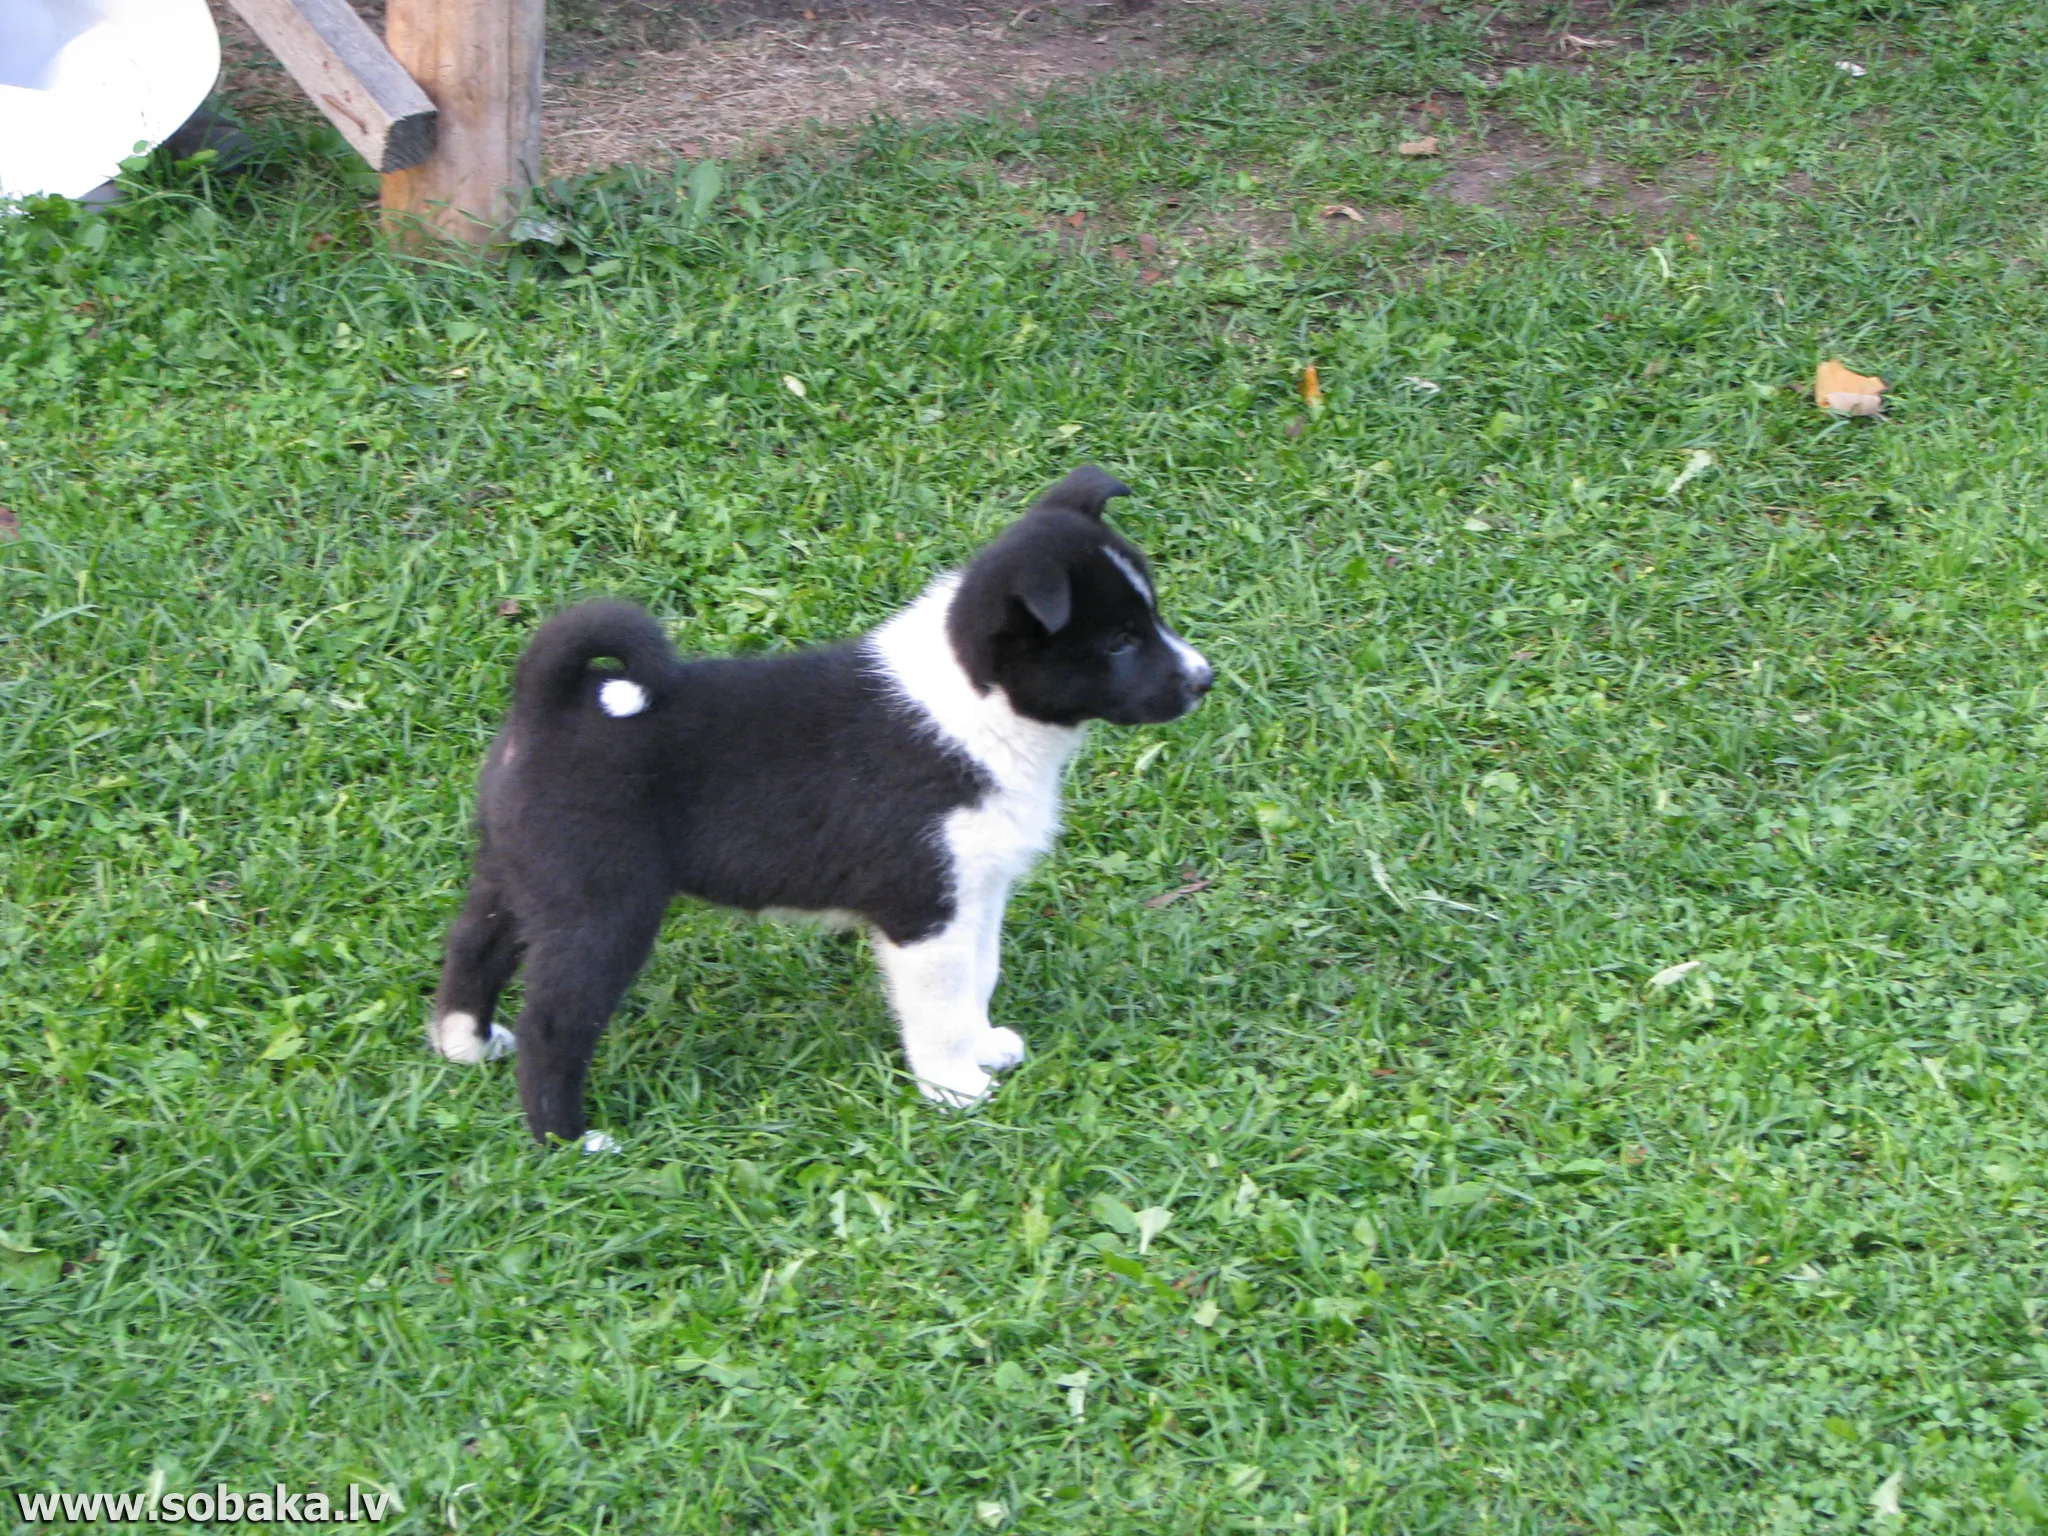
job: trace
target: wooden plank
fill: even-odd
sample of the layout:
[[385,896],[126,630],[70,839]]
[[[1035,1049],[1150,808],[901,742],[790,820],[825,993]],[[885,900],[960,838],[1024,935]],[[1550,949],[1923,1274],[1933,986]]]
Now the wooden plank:
[[377,171],[389,173],[419,164],[430,156],[436,143],[436,110],[433,103],[346,0],[229,0],[234,7],[347,140]]
[[439,110],[438,147],[423,164],[385,177],[382,194],[387,223],[397,232],[420,227],[475,244],[499,239],[541,176],[540,116],[545,0],[386,0],[386,39],[395,57],[421,85]]

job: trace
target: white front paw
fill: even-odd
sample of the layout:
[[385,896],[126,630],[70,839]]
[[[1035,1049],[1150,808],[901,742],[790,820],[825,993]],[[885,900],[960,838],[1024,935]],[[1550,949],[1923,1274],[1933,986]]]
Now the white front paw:
[[1022,1063],[1026,1053],[1025,1041],[1017,1032],[1009,1028],[994,1027],[986,1031],[975,1044],[972,1057],[976,1065],[990,1072],[1001,1072]]
[[954,1060],[935,1065],[913,1066],[919,1090],[926,1099],[941,1106],[954,1109],[970,1108],[984,1101],[994,1089],[993,1078],[969,1060]]

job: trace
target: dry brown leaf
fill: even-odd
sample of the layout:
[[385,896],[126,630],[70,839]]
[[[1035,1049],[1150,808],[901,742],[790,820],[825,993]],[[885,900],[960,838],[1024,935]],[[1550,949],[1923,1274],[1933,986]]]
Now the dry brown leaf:
[[0,504],[0,539],[9,540],[19,538],[19,522],[17,516],[11,508]]
[[1342,218],[1355,222],[1364,223],[1364,217],[1357,209],[1349,205],[1339,204],[1329,204],[1323,206],[1320,211],[1322,217],[1326,219]]
[[1140,233],[1138,237],[1138,243],[1141,253],[1147,256],[1152,256],[1157,254],[1159,247],[1157,238],[1149,233]]
[[1312,408],[1320,406],[1322,402],[1322,393],[1319,386],[1318,371],[1313,364],[1303,367],[1299,384],[1300,393],[1305,403]]
[[1146,907],[1155,909],[1166,907],[1181,897],[1197,893],[1210,887],[1211,880],[1197,878],[1175,889],[1148,899],[1142,904]]
[[1822,361],[1817,370],[1814,387],[1815,404],[1820,408],[1854,416],[1875,416],[1882,412],[1882,395],[1888,387],[1882,377],[1858,375],[1836,359]]
[[1146,269],[1140,273],[1140,282],[1147,285],[1156,284],[1164,279],[1164,273],[1155,269]]
[[1401,143],[1397,146],[1399,155],[1406,157],[1433,157],[1440,153],[1438,141],[1434,134]]
[[1086,210],[1076,210],[1067,216],[1066,221],[1071,228],[1079,229],[1083,227],[1087,218]]
[[520,616],[523,610],[521,604],[515,599],[507,599],[498,605],[497,612],[500,616],[511,618]]

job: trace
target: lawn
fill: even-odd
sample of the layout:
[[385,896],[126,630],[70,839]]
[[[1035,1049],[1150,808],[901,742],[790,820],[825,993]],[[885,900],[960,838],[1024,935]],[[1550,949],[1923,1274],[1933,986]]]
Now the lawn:
[[[394,1489],[393,1532],[2019,1532],[2048,1529],[2048,847],[2048,436],[2048,177],[2048,21],[2037,4],[1748,3],[1597,15],[1308,7],[1202,20],[1180,77],[1114,79],[1021,116],[819,140],[774,160],[603,177],[550,192],[557,238],[486,265],[387,252],[334,139],[277,127],[254,179],[158,165],[112,217],[40,209],[0,226],[0,596],[0,1480],[11,1490]],[[1216,695],[1174,727],[1097,734],[1072,771],[1068,837],[1018,894],[995,1010],[1034,1050],[984,1110],[948,1117],[916,1098],[858,942],[680,907],[600,1053],[591,1103],[618,1156],[542,1155],[525,1138],[508,1068],[450,1068],[424,1051],[424,1000],[465,873],[473,776],[532,622],[581,594],[632,595],[696,650],[792,647],[873,624],[1074,464],[1094,459],[1139,489],[1114,516],[1156,560],[1168,613],[1220,668]],[[1882,420],[1828,417],[1807,390],[1824,356],[1892,381]],[[1442,195],[1477,163],[1502,171],[1494,207]]]

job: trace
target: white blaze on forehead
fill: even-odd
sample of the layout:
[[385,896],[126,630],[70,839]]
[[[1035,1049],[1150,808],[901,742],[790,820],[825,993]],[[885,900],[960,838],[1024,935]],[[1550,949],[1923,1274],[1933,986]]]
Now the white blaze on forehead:
[[1101,551],[1127,578],[1149,607],[1155,604],[1154,594],[1144,575],[1135,563],[1114,547],[1104,544]]
[[599,688],[598,701],[603,712],[614,717],[625,717],[634,715],[647,708],[648,692],[639,684],[624,678],[611,678]]

